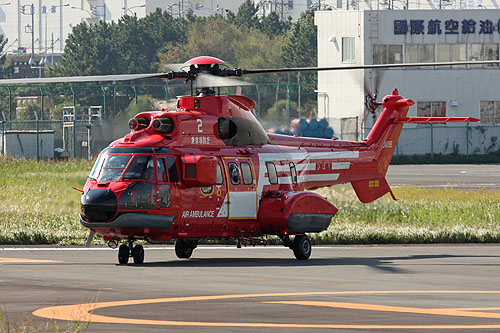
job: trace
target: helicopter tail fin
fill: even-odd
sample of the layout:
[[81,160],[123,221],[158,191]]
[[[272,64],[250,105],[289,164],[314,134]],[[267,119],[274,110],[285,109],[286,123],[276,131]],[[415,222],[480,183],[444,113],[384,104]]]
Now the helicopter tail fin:
[[399,96],[396,88],[391,95],[385,96],[382,102],[384,109],[364,142],[366,146],[371,147],[377,151],[376,164],[376,171],[369,178],[360,180],[352,181],[351,183],[359,199],[364,203],[372,202],[389,192],[395,201],[396,199],[385,178],[390,163],[402,130],[403,124],[408,123],[427,123],[468,122],[475,122],[480,120],[472,117],[406,117],[410,106],[414,104],[412,100]]

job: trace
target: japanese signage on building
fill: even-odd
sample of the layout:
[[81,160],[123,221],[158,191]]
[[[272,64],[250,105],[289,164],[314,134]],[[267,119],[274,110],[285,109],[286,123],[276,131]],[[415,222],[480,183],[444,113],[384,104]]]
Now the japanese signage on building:
[[451,19],[443,21],[438,19],[430,20],[427,21],[418,19],[412,20],[394,20],[394,35],[417,35],[421,34],[436,35],[447,34],[451,35],[466,34],[493,34],[495,31],[500,33],[500,18],[496,23],[488,19],[476,21],[472,19],[463,19],[462,21]]

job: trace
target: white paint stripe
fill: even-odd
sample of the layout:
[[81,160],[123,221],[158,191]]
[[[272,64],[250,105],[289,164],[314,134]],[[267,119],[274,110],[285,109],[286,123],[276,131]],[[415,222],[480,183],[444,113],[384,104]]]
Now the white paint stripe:
[[334,170],[349,169],[350,167],[350,162],[339,162],[337,163],[333,162],[332,165],[331,169]]
[[328,159],[351,158],[359,158],[359,151],[338,151],[336,152],[314,152],[292,153],[285,153],[281,154],[277,153],[260,153],[259,156],[260,160],[268,161],[291,160],[300,160],[323,159]]
[[335,181],[339,178],[339,174],[307,174],[309,175],[304,175],[298,176],[298,182],[301,183],[305,182],[322,181]]
[[[298,172],[308,170],[308,171],[312,171],[316,170],[316,163],[301,163],[299,164],[295,164],[296,169]],[[284,164],[286,165],[276,165],[276,168],[278,172],[290,172],[290,168],[289,164]]]

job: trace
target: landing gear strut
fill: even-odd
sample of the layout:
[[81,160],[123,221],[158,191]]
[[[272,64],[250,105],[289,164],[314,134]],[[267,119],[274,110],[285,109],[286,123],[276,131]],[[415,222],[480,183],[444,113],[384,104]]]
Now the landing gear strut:
[[144,261],[144,249],[142,245],[138,244],[133,246],[134,240],[129,238],[128,245],[124,244],[120,245],[118,253],[118,259],[119,263],[123,265],[128,263],[130,257],[132,257],[135,264],[142,264]]
[[295,257],[299,260],[306,260],[310,257],[312,250],[311,244],[308,235],[296,235],[292,243],[288,235],[283,235],[279,238],[281,238],[284,246],[288,247],[293,250]]
[[175,243],[175,252],[178,258],[184,258],[182,259],[190,258],[194,249],[197,247],[198,242],[197,240],[193,240],[177,239]]

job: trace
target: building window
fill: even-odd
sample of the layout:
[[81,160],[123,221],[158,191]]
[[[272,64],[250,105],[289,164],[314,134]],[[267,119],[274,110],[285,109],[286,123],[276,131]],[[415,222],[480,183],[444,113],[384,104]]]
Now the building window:
[[406,53],[406,63],[419,63],[434,62],[435,44],[407,44],[405,49]]
[[403,45],[386,45],[374,44],[373,47],[373,64],[389,64],[402,63],[403,58],[402,53]]
[[[499,48],[498,44],[469,44],[469,61],[474,61],[499,60]],[[490,64],[486,65],[468,65],[471,67],[480,67],[484,66],[489,67],[498,67],[498,64]]]
[[382,64],[386,63],[386,55],[387,49],[386,45],[375,44],[374,46],[373,44],[373,64]]
[[355,60],[355,37],[342,37],[342,62],[354,62]]
[[437,62],[462,61],[466,61],[467,59],[466,48],[466,44],[437,44]]
[[483,124],[495,124],[500,123],[500,101],[481,101],[480,104],[480,122]]
[[388,45],[387,48],[387,63],[391,64],[394,63],[394,64],[403,62],[403,45]]
[[342,0],[337,0],[337,7],[338,9],[342,8]]
[[432,101],[430,102],[417,102],[417,116],[420,117],[446,117],[446,102],[442,101]]
[[288,0],[288,9],[293,9],[293,0]]

